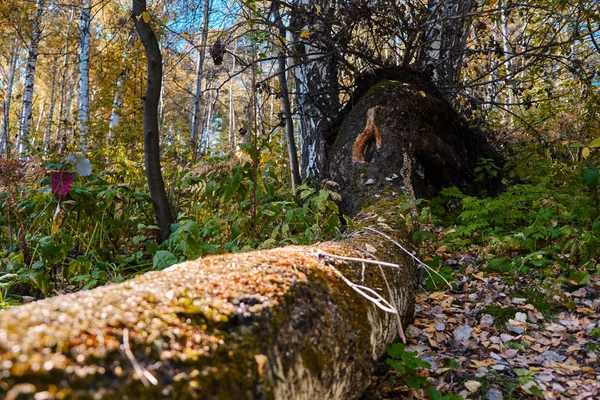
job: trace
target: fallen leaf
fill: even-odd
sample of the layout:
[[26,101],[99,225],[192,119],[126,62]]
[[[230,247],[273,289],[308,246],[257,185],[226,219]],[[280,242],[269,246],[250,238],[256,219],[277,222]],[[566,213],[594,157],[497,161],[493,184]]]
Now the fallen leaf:
[[482,384],[478,381],[470,380],[464,383],[465,387],[472,393],[474,393],[478,391]]
[[455,340],[460,341],[466,340],[470,338],[471,337],[472,329],[467,325],[463,325],[454,329],[453,333]]
[[490,358],[483,360],[480,361],[476,360],[471,360],[474,366],[479,367],[488,367],[495,364],[496,362],[494,359]]

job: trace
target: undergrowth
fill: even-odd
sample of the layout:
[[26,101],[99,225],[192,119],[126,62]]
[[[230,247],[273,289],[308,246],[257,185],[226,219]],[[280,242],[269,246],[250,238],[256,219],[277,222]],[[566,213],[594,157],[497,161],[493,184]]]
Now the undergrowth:
[[[206,255],[273,247],[285,244],[307,244],[334,237],[339,232],[338,193],[301,186],[297,195],[292,194],[286,183],[279,180],[279,165],[266,163],[256,170],[250,158],[217,158],[200,164],[204,171],[176,169],[169,170],[171,199],[178,213],[170,238],[161,244],[156,243],[158,228],[154,224],[152,205],[143,176],[130,174],[139,166],[115,164],[104,170],[102,165],[94,166],[99,172],[91,173],[91,164],[78,156],[43,164],[38,159],[28,163],[0,160],[0,308],[18,304],[31,297],[40,298],[55,294],[91,288],[111,282],[119,282],[150,270],[163,269],[177,262]],[[79,161],[87,163],[86,174],[78,173]]]

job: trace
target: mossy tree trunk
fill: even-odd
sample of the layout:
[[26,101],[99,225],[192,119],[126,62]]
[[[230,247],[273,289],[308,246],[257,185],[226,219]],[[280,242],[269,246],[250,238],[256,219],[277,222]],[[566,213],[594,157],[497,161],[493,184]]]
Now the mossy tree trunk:
[[[176,265],[166,270],[148,273],[123,283],[48,299],[0,313],[0,398],[33,398],[36,393],[46,392],[48,398],[108,398],[309,399],[349,399],[358,397],[369,383],[373,361],[385,352],[385,344],[398,338],[397,317],[380,309],[353,290],[338,274],[355,283],[375,290],[396,307],[405,327],[412,317],[414,308],[412,292],[415,280],[414,266],[407,255],[382,235],[363,228],[341,242],[209,257]],[[397,205],[386,200],[370,210],[362,220],[388,236],[394,235],[404,242]],[[385,262],[399,264],[399,268],[342,260],[338,257],[364,257],[368,252]]]

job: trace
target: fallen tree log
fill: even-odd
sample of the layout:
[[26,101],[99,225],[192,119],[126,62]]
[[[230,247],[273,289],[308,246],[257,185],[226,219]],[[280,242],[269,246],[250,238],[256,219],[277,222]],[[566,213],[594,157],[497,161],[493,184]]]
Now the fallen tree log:
[[[364,229],[341,242],[208,257],[179,264],[162,271],[148,273],[123,283],[51,298],[0,312],[0,398],[13,399],[117,398],[226,399],[346,399],[358,397],[368,384],[373,361],[385,352],[385,344],[398,337],[397,318],[357,293],[371,287],[387,299],[405,325],[411,320],[414,309],[415,266],[409,256],[388,239],[406,229],[399,225],[398,206],[388,199],[371,208],[362,223],[377,225],[376,229],[385,235]],[[395,268],[349,260],[366,257],[367,252],[400,268]],[[350,288],[349,281],[362,286]]]

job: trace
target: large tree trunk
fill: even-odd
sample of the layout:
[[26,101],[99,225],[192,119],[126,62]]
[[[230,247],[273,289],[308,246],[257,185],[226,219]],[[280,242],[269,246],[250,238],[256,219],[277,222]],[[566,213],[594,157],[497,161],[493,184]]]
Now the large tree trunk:
[[80,24],[80,33],[79,78],[79,145],[81,152],[87,152],[89,145],[89,71],[90,67],[89,63],[90,53],[90,37],[91,9],[92,5],[91,0],[83,0],[82,4]]
[[37,0],[36,5],[36,10],[34,14],[33,25],[30,44],[28,50],[28,56],[26,64],[25,78],[19,134],[17,140],[17,153],[19,158],[23,158],[29,146],[29,139],[31,127],[34,86],[36,69],[39,52],[39,43],[41,39],[42,29],[42,21],[45,5],[45,0]]
[[357,88],[342,115],[343,119],[333,134],[336,140],[328,150],[328,178],[340,184],[342,197],[341,212],[352,215],[371,200],[374,191],[385,191],[399,193],[418,198],[430,198],[436,195],[444,188],[455,186],[465,193],[476,195],[485,191],[488,195],[495,194],[501,189],[502,171],[478,181],[475,170],[481,158],[493,160],[499,169],[503,163],[499,155],[480,132],[470,129],[466,121],[460,117],[428,77],[409,68],[391,67],[364,74],[358,81]]
[[436,84],[445,91],[452,92],[460,82],[460,75],[464,62],[467,39],[470,29],[472,17],[470,15],[477,6],[477,2],[470,0],[459,1],[453,0],[431,0],[428,6],[429,17],[425,26],[422,47],[416,64],[418,69],[430,71]]
[[[300,139],[301,147],[300,168],[303,178],[319,180],[322,176],[324,165],[324,133],[330,126],[339,110],[339,94],[335,45],[332,41],[331,28],[328,24],[332,19],[333,8],[329,0],[316,1],[302,0],[295,0],[290,22],[290,27],[294,34],[294,40],[296,47],[294,56],[297,61],[295,69],[295,80],[300,123]],[[317,8],[321,9],[318,14]]]
[[162,57],[157,39],[149,24],[150,15],[146,12],[146,0],[133,0],[133,17],[136,28],[146,51],[147,61],[147,83],[144,101],[144,142],[146,175],[155,213],[160,231],[160,241],[167,240],[170,234],[170,225],[174,222],[166,193],[160,163],[160,151],[158,117],[158,111],[162,82]]
[[[342,242],[209,257],[176,265],[159,272],[151,272],[124,283],[44,300],[0,313],[0,397],[33,397],[40,392],[61,393],[61,398],[270,399],[356,399],[369,383],[374,361],[385,352],[385,344],[398,339],[399,322],[407,326],[414,312],[415,267],[410,257],[382,235],[363,228]],[[387,199],[366,213],[363,222],[388,236],[397,235],[401,243],[406,243],[404,228],[393,204]],[[399,312],[386,312],[356,292],[368,292],[365,287],[371,288],[390,303],[379,304]],[[343,260],[339,257],[365,258],[366,251],[397,267]],[[349,280],[362,287],[350,288]]]

